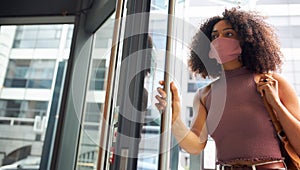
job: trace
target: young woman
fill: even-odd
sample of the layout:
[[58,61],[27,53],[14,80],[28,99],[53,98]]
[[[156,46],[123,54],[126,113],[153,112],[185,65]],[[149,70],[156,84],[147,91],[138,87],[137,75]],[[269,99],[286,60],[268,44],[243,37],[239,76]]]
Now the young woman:
[[[191,46],[189,65],[192,71],[199,74],[204,78],[211,77],[218,79],[207,86],[198,90],[195,95],[194,102],[194,111],[196,115],[191,129],[187,129],[181,119],[180,97],[174,83],[170,84],[172,95],[172,132],[183,149],[192,154],[199,154],[205,147],[208,134],[215,140],[217,151],[217,164],[224,169],[253,169],[276,169],[285,168],[284,158],[280,150],[280,142],[277,136],[269,115],[260,96],[265,95],[268,102],[278,115],[276,115],[295,150],[300,154],[300,107],[296,93],[289,83],[280,75],[276,72],[280,70],[282,56],[275,32],[260,16],[253,12],[247,12],[234,8],[223,12],[223,16],[216,16],[209,19],[202,25],[194,37]],[[159,110],[163,110],[166,106],[166,93],[162,88],[158,88],[159,95],[155,96],[160,101],[156,105]],[[208,38],[210,43],[205,43]],[[163,85],[164,81],[159,83]]]

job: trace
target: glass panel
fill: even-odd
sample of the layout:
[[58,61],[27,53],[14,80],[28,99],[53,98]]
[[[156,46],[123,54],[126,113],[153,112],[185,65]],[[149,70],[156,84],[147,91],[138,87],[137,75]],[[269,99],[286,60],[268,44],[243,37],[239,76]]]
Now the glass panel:
[[[81,138],[79,143],[79,147],[77,164],[76,169],[81,170],[94,170],[97,166],[97,162],[99,151],[99,147],[100,135],[103,118],[103,109],[105,97],[107,76],[108,67],[111,47],[111,41],[113,34],[113,21],[114,15],[112,15],[96,32],[94,35],[95,42],[95,46],[92,52],[92,54],[88,84],[88,90],[86,94],[86,98],[85,109],[83,116],[82,129],[81,134]],[[106,46],[98,45],[104,43],[102,42],[106,42]]]
[[[106,66],[105,68],[106,60],[107,59],[94,59],[92,65],[92,72],[90,86],[90,90],[104,90],[105,77],[107,70]],[[97,43],[97,40],[96,41]]]
[[[176,30],[176,35],[174,35],[176,43],[176,50],[175,55],[177,60],[175,66],[177,64],[176,71],[174,73],[175,78],[179,83],[181,94],[184,100],[182,108],[182,120],[185,120],[188,126],[193,119],[191,115],[191,110],[193,102],[193,97],[196,90],[209,82],[191,74],[184,74],[190,72],[184,67],[180,67],[177,62],[182,63],[186,66],[186,58],[191,40],[193,35],[198,28],[200,24],[204,22],[207,18],[217,15],[219,15],[227,8],[240,6],[241,9],[246,10],[257,10],[263,15],[267,16],[267,22],[274,26],[279,36],[279,39],[282,51],[285,57],[285,60],[282,71],[282,75],[289,80],[296,89],[297,95],[300,96],[300,85],[299,76],[300,72],[298,67],[300,60],[298,56],[299,52],[299,44],[300,38],[298,29],[300,25],[299,14],[296,9],[300,4],[298,1],[277,0],[271,1],[264,0],[260,1],[244,0],[239,1],[229,0],[210,0],[206,1],[191,0],[187,1],[177,1],[175,10],[178,24],[175,26]],[[180,151],[179,164],[182,164],[178,167],[184,167],[187,169],[215,169],[215,150],[213,138],[209,138],[207,146],[202,156],[193,157],[191,158],[182,150]],[[155,0],[157,4],[155,8],[159,9],[163,8],[167,1],[161,1],[159,2]]]
[[70,48],[71,47],[71,43],[73,32],[73,28],[74,26],[73,25],[69,25],[68,27],[67,34],[67,40],[65,46],[66,48]]
[[[165,59],[164,55],[166,46],[167,11],[167,7],[152,1],[150,16],[149,13],[135,14],[140,16],[128,16],[122,21],[128,21],[121,30],[129,31],[122,34],[130,37],[121,37],[121,42],[126,43],[128,39],[131,43],[125,44],[130,47],[127,51],[127,47],[121,51],[124,53],[119,53],[119,57],[123,57],[122,61],[118,63],[121,71],[119,79],[117,79],[118,85],[115,89],[114,94],[114,100],[118,102],[114,106],[114,111],[111,122],[114,126],[110,127],[111,138],[109,143],[110,157],[109,162],[111,166],[110,169],[127,168],[126,164],[131,164],[136,161],[136,166],[138,170],[147,169],[158,169],[159,144],[160,140],[160,114],[154,105],[156,101],[154,96],[157,94],[156,89],[159,80],[163,80]],[[132,17],[139,19],[141,17],[150,18],[149,27],[144,37],[140,34],[134,33],[134,36],[130,31]],[[141,43],[137,43],[135,38],[142,38],[147,41]],[[128,8],[123,12],[123,16],[126,16]],[[142,21],[136,21],[141,24],[147,24]],[[126,149],[126,146],[132,148],[132,150]],[[127,113],[132,117],[126,117]],[[147,25],[142,26],[147,28]],[[141,47],[145,48],[143,51]],[[122,141],[124,141],[124,146]]]
[[[178,87],[184,100],[182,108],[182,119],[188,127],[193,120],[195,113],[192,113],[193,97],[196,90],[207,84],[211,80],[204,80],[189,73],[186,61],[190,43],[194,34],[198,30],[198,25],[208,18],[222,13],[224,9],[239,6],[243,9],[256,9],[270,17],[266,20],[277,27],[283,53],[286,57],[286,60],[283,71],[283,75],[288,78],[296,89],[298,95],[300,95],[300,83],[296,75],[300,72],[297,66],[300,60],[297,56],[299,43],[299,33],[297,32],[299,25],[298,13],[293,10],[292,5],[298,7],[300,2],[279,0],[271,1],[246,1],[214,0],[202,1],[194,0],[186,1],[182,0],[176,2],[176,15],[174,33],[174,41],[172,55],[175,59],[174,64],[170,74]],[[167,17],[168,1],[162,0],[151,0],[151,7],[149,29],[149,35],[153,44],[151,66],[150,72],[145,75],[143,94],[147,94],[147,100],[145,106],[146,111],[139,140],[138,161],[138,169],[157,169],[158,159],[160,116],[154,105],[156,92],[157,82],[163,79],[165,59]],[[112,30],[101,28],[102,32],[96,35],[96,40],[89,82],[89,90],[86,100],[85,115],[79,156],[78,169],[91,168],[96,166],[96,159],[98,151],[97,145],[101,124],[101,115],[103,107],[103,99],[102,90],[105,89],[105,80],[103,75],[108,74],[97,62],[104,63],[102,56],[109,52],[111,32]],[[172,156],[172,169],[195,169],[214,169],[216,152],[213,139],[209,138],[207,146],[202,154],[194,157],[193,161],[185,151],[179,148],[179,153],[176,153],[175,144],[171,148],[175,150]],[[109,147],[111,152],[110,163],[114,162],[114,153],[118,123],[119,105],[115,104],[114,109],[111,131]],[[114,89],[114,94],[118,94],[117,89]],[[106,57],[105,64],[109,61]],[[124,59],[120,64],[124,64]],[[100,116],[96,116],[98,112]],[[114,95],[117,98],[121,97]]]
[[[281,47],[286,59],[282,74],[291,82],[296,89],[298,96],[300,95],[300,82],[298,78],[300,73],[298,65],[300,61],[297,55],[299,52],[299,37],[298,28],[300,24],[298,17],[299,13],[295,10],[300,4],[299,2],[293,1],[284,1],[280,0],[270,1],[249,1],[213,0],[203,1],[191,0],[189,1],[176,1],[176,8],[175,35],[172,35],[175,39],[173,55],[175,59],[174,63],[175,67],[170,74],[174,77],[171,78],[176,82],[184,100],[182,103],[182,120],[186,120],[185,124],[189,126],[193,119],[194,114],[191,113],[194,93],[198,89],[210,82],[210,80],[204,80],[189,73],[187,65],[187,55],[192,37],[198,29],[198,25],[205,21],[208,17],[219,15],[227,8],[240,6],[243,10],[257,10],[268,16],[268,22],[278,28],[277,32],[279,36]],[[163,80],[164,62],[164,52],[166,40],[166,19],[167,1],[151,0],[151,10],[149,28],[149,34],[152,38],[153,44],[155,51],[155,57],[151,63],[152,67],[150,73],[145,78],[145,88],[148,93],[147,112],[141,133],[141,137],[138,155],[138,168],[143,169],[154,167],[151,169],[157,169],[157,161],[158,145],[159,139],[154,135],[160,131],[156,129],[159,125],[160,120],[156,110],[152,103],[156,102],[154,98],[158,80]],[[198,169],[215,169],[216,153],[215,145],[213,139],[209,137],[207,146],[202,154],[195,157],[192,160],[186,152],[180,149],[178,156],[178,161],[176,161],[176,156],[172,156],[172,161],[179,165],[170,165],[180,169],[194,169],[195,166]],[[106,42],[102,41],[100,46],[104,47]],[[115,117],[116,127],[118,124]],[[148,146],[151,145],[151,152]],[[111,145],[114,151],[113,144]]]
[[40,101],[32,101],[12,100],[2,100],[1,98],[0,102],[2,107],[1,108],[1,115],[5,117],[9,117],[28,118],[35,118],[35,116],[46,116],[47,106],[48,106],[48,102]]
[[4,87],[25,88],[34,88],[49,89],[51,88],[53,76],[56,65],[56,61],[53,59],[54,60],[40,59],[28,60],[22,59],[10,59],[8,65],[8,67],[4,85],[6,86]]
[[16,30],[16,34],[15,39],[13,44],[13,48],[59,48],[59,44],[61,40],[62,29],[63,27],[61,24],[60,26],[54,25],[33,25],[31,26],[18,26]]
[[144,79],[144,90],[143,95],[147,97],[146,101],[145,99],[146,104],[142,104],[143,108],[141,114],[143,114],[142,120],[143,124],[141,132],[139,145],[138,152],[137,169],[140,170],[149,170],[147,169],[155,170],[159,169],[158,165],[159,161],[160,128],[161,118],[160,114],[156,108],[155,103],[157,102],[155,98],[157,94],[156,90],[159,85],[158,82],[164,79],[165,63],[166,35],[167,37],[167,23],[168,5],[167,1],[157,0],[151,2],[151,6],[149,15],[148,46],[146,47],[149,52],[146,52],[147,58],[150,58],[149,65],[145,66],[147,72],[146,73]]
[[[50,128],[46,134],[46,129],[49,125],[50,109],[56,116],[51,116],[57,118],[57,112],[58,106],[51,103],[58,103],[59,96],[53,97],[54,92],[59,94],[62,89],[53,87],[60,87],[64,74],[58,74],[58,69],[59,63],[64,63],[68,58],[57,53],[58,49],[63,49],[66,47],[59,47],[60,41],[65,42],[67,35],[63,35],[63,29],[68,29],[70,25],[10,25],[10,26],[0,26],[0,47],[1,51],[0,66],[0,127],[1,131],[0,136],[0,169],[26,169],[39,170],[44,141],[51,145],[45,147],[51,147],[52,137],[45,139],[49,132],[54,133],[54,128]],[[37,44],[41,39],[48,42],[54,41],[56,42],[50,46],[54,49],[40,49],[41,45]],[[42,47],[49,47],[49,44]]]
[[52,79],[54,74],[55,64],[56,64],[55,60],[33,60],[31,61],[29,77],[27,78],[36,79]]
[[8,64],[8,68],[6,78],[26,78],[28,74],[30,64],[30,60],[17,60],[11,59]]

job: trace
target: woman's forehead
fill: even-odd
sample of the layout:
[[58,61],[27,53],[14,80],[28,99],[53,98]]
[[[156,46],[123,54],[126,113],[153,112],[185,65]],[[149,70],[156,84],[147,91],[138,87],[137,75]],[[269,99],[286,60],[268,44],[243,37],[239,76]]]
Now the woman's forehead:
[[232,25],[226,20],[222,20],[218,22],[214,25],[213,30],[213,31],[216,30],[217,31],[222,30],[228,28],[232,28]]

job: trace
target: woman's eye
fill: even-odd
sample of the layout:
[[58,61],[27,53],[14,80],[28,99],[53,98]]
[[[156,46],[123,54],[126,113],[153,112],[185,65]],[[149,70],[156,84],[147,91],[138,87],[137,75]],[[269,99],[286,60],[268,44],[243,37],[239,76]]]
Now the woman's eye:
[[229,37],[230,37],[234,35],[233,33],[229,32],[225,34]]
[[211,39],[213,40],[219,37],[217,36],[219,35],[211,35]]

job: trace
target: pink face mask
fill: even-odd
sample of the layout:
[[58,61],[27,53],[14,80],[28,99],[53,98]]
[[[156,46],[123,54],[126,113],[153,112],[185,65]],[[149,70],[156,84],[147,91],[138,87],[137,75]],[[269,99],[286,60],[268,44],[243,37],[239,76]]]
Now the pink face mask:
[[210,46],[209,57],[217,59],[218,63],[223,64],[227,62],[231,61],[238,58],[241,54],[242,50],[241,48],[238,40],[230,38],[225,38],[221,37],[212,41]]

